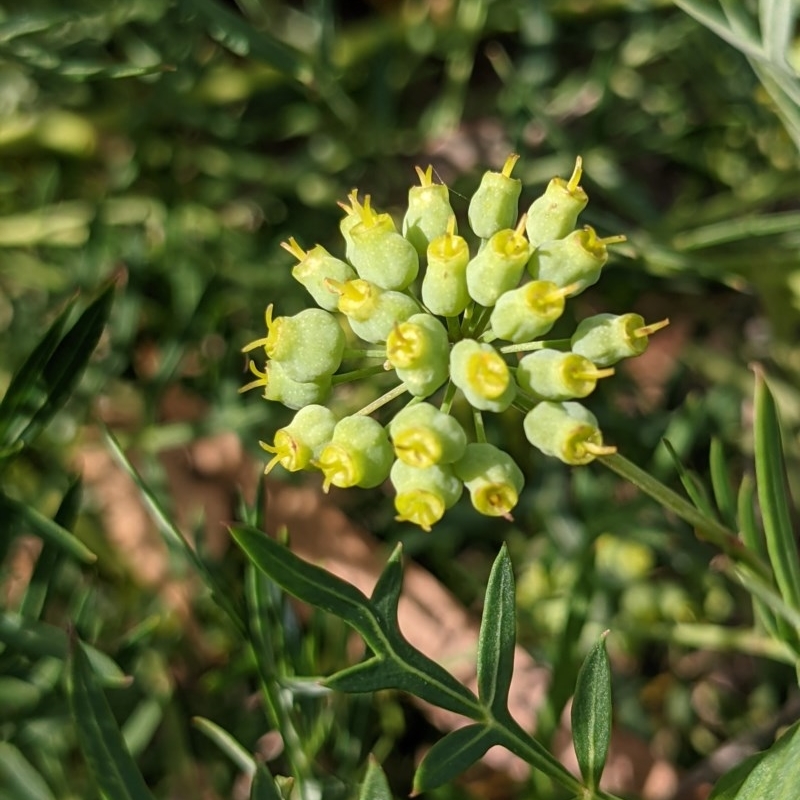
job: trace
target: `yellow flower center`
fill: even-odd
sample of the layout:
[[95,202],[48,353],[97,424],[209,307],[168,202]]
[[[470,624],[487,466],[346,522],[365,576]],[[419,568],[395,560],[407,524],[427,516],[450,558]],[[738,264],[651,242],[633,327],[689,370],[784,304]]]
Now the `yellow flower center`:
[[409,322],[405,322],[395,326],[387,338],[386,345],[387,359],[394,368],[408,369],[418,367],[427,350],[427,339],[425,330],[416,324]]
[[361,469],[353,455],[345,446],[339,443],[332,442],[323,449],[316,465],[322,472],[324,476],[323,490],[327,493],[332,485],[342,488],[348,488],[357,484],[361,477]]
[[508,517],[518,501],[518,494],[512,485],[501,483],[488,483],[475,490],[472,498],[474,507],[481,513],[488,516],[497,516]]
[[421,427],[405,429],[393,437],[394,447],[397,457],[405,463],[413,467],[422,468],[437,464],[442,456],[441,442],[434,432]]
[[485,351],[474,353],[469,358],[467,366],[467,377],[470,385],[474,391],[486,399],[493,400],[499,398],[506,390],[511,379],[509,369],[502,357],[497,352],[492,350],[491,352]]
[[417,525],[427,532],[431,531],[431,526],[441,519],[445,511],[445,503],[441,497],[426,490],[415,489],[410,491],[398,494],[395,499],[395,507],[398,512],[396,519],[400,521],[408,521]]

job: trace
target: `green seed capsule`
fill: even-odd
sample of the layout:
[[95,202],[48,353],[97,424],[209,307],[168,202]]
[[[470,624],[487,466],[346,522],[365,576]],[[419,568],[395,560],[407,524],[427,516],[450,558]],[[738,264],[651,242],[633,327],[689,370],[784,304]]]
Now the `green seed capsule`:
[[414,467],[398,460],[393,465],[390,472],[390,479],[397,493],[395,499],[395,507],[398,513],[397,520],[411,522],[430,532],[432,525],[441,519],[445,511],[457,502],[462,492],[462,484],[449,466],[430,466],[423,468]]
[[531,246],[535,248],[545,242],[563,238],[574,229],[578,216],[588,203],[588,196],[579,184],[582,173],[582,159],[578,156],[574,170],[569,182],[557,177],[551,180],[542,196],[536,199],[528,209],[526,229]]
[[331,391],[331,376],[325,375],[313,381],[307,382],[299,382],[289,377],[281,363],[276,361],[268,361],[263,372],[259,371],[251,360],[250,369],[258,378],[240,389],[240,393],[258,387],[264,387],[263,395],[264,399],[281,403],[287,407],[296,410],[312,404],[324,404],[329,398]]
[[646,325],[643,316],[633,313],[623,315],[601,314],[586,318],[579,323],[571,340],[572,350],[602,367],[612,365],[625,358],[641,355],[646,350],[649,343],[649,336],[668,325],[668,319]]
[[323,405],[313,404],[300,409],[289,424],[276,432],[273,446],[259,441],[261,448],[274,455],[265,468],[264,473],[268,474],[277,463],[290,472],[311,468],[311,460],[319,457],[322,449],[331,439],[336,423],[336,418],[332,411]]
[[429,403],[422,402],[409,405],[400,411],[389,424],[388,429],[398,459],[408,465],[420,469],[438,464],[446,464],[454,462],[462,456],[467,443],[466,433],[458,421]]
[[308,251],[304,251],[292,236],[288,242],[281,243],[281,247],[294,255],[300,261],[292,268],[292,276],[308,291],[319,306],[329,312],[337,311],[337,296],[331,293],[325,284],[326,280],[333,280],[339,282],[349,281],[356,277],[355,270],[347,263],[334,257],[322,245],[317,245]]
[[583,229],[574,231],[564,238],[543,243],[533,253],[528,264],[528,270],[534,279],[551,281],[559,286],[578,285],[573,294],[579,293],[598,281],[602,268],[608,260],[607,245],[625,241],[625,236],[598,238],[594,228],[586,225]]
[[422,301],[433,314],[444,316],[456,316],[462,313],[471,301],[467,287],[466,270],[470,258],[469,249],[465,239],[455,234],[455,216],[449,220],[447,231],[432,241],[427,250],[427,266],[422,283]]
[[324,376],[333,374],[340,367],[345,345],[345,335],[335,317],[327,311],[320,309],[306,309],[293,316],[272,318],[273,304],[269,305],[266,312],[267,337],[249,343],[244,349],[244,353],[263,345],[266,355],[276,362],[280,362],[287,375],[295,381],[303,383],[314,381]]
[[409,191],[408,209],[404,218],[402,230],[405,237],[415,248],[420,258],[425,256],[429,245],[433,240],[445,233],[448,228],[448,221],[455,216],[450,204],[448,187],[443,184],[434,184],[432,180],[432,165],[424,173],[418,166],[416,169],[421,185],[412,187]]
[[553,456],[570,465],[585,465],[600,455],[607,455],[615,452],[617,448],[603,445],[603,438],[596,419],[593,414],[577,402],[558,402],[543,401],[534,407],[524,418],[524,429],[526,437],[532,445],[547,455]]
[[450,355],[450,375],[453,382],[463,393],[467,400],[474,408],[498,413],[506,410],[511,404],[516,394],[516,386],[509,369],[502,356],[489,344],[483,344],[473,340],[465,339],[453,345]]
[[357,211],[361,220],[348,231],[351,243],[348,257],[360,277],[373,283],[384,289],[399,290],[407,288],[416,278],[419,268],[419,258],[413,245],[397,231],[394,222],[389,214],[378,214],[371,208],[369,195]]
[[563,313],[566,297],[577,288],[573,285],[560,288],[550,281],[533,281],[515,289],[507,292],[500,297],[492,312],[490,323],[491,328],[498,337],[517,343],[528,342],[548,332]]
[[343,283],[331,280],[326,281],[328,289],[338,297],[338,310],[346,315],[354,333],[365,341],[373,343],[384,342],[395,325],[420,312],[419,304],[410,296],[400,292],[385,290],[370,282],[360,279],[356,279]]
[[464,456],[454,465],[454,473],[467,486],[473,506],[482,514],[489,516],[502,516],[510,519],[510,513],[517,503],[524,484],[524,475],[509,454],[488,443],[472,443],[467,445]]
[[330,442],[325,445],[314,463],[324,474],[323,490],[327,492],[332,485],[344,488],[355,486],[369,488],[381,484],[388,476],[394,457],[393,450],[385,430],[379,423],[370,417],[357,415],[344,418],[336,424]]
[[556,401],[564,401],[588,396],[594,390],[599,379],[614,374],[613,368],[598,370],[592,362],[580,355],[574,353],[543,349],[529,354],[522,358],[519,364],[516,375],[517,382],[521,389],[535,398]]
[[510,177],[519,156],[512,154],[507,159],[501,172],[487,171],[483,176],[480,184],[470,201],[468,209],[468,218],[470,226],[475,234],[482,239],[488,239],[500,230],[511,228],[515,224],[518,214],[518,202],[522,187],[521,181]]
[[486,307],[494,306],[500,297],[517,286],[523,274],[530,255],[529,244],[523,233],[525,221],[523,216],[515,230],[507,229],[495,233],[488,241],[485,246],[467,265],[466,274],[468,291],[473,300]]
[[428,397],[447,379],[449,346],[447,332],[443,325],[433,316],[424,313],[414,315],[407,320],[395,326],[386,339],[387,361],[396,371],[398,376],[411,394],[417,397]]
[[352,253],[353,243],[351,233],[353,227],[361,222],[361,216],[362,206],[358,199],[358,189],[353,189],[348,196],[349,204],[339,202],[338,204],[345,212],[345,216],[340,221],[339,225],[341,234],[345,241],[345,257],[352,262]]

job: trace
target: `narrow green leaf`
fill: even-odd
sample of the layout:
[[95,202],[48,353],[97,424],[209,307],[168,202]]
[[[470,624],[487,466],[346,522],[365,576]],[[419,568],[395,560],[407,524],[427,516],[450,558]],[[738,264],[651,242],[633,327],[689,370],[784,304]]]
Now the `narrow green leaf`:
[[786,603],[796,610],[800,610],[800,567],[791,519],[780,426],[774,401],[761,370],[756,369],[754,424],[754,439],[756,482],[763,523],[767,549],[778,587]]
[[232,599],[235,595],[232,591],[220,585],[202,559],[167,513],[155,495],[133,466],[117,440],[109,430],[105,429],[105,439],[116,461],[136,484],[168,547],[183,554],[196,570],[210,591],[215,602],[226,613],[242,636],[246,633],[244,614]]
[[391,554],[371,594],[371,601],[379,615],[388,621],[397,619],[397,613],[403,581],[402,554],[402,546],[398,545]]
[[[17,614],[7,613],[0,613],[0,641],[12,650],[33,659],[44,657],[53,657],[63,660],[67,659],[68,649],[67,634],[61,629],[48,623],[26,619]],[[90,646],[84,645],[85,651],[93,669],[104,686],[118,688],[130,685],[131,680],[110,657]]]
[[38,409],[20,434],[20,438],[27,443],[34,439],[61,407],[75,388],[98,342],[110,315],[114,294],[114,284],[109,284],[82,313],[58,344],[45,364],[41,374],[43,386],[46,393],[46,400]]
[[124,742],[111,709],[97,681],[81,642],[76,642],[68,661],[68,696],[79,743],[90,771],[100,791],[113,800],[154,800],[135,763],[125,748]]
[[8,447],[15,443],[18,434],[30,420],[45,399],[46,393],[41,383],[41,377],[45,365],[60,341],[65,325],[77,298],[73,298],[54,320],[35,348],[13,376],[0,405],[0,443],[4,447]]
[[732,31],[721,13],[717,10],[712,10],[707,3],[699,0],[674,0],[676,5],[729,44],[749,57],[759,60],[766,60],[766,55],[760,44],[754,36],[743,36]]
[[[30,619],[38,619],[41,615],[44,608],[49,588],[60,562],[61,551],[49,544],[45,543],[41,550],[20,607],[20,615]],[[76,479],[72,483],[65,494],[53,519],[56,524],[67,530],[74,526],[81,505],[82,493],[82,484],[80,479]]]
[[9,742],[0,742],[0,795],[15,800],[55,800],[54,796],[44,779],[17,748]]
[[0,719],[8,719],[16,717],[31,711],[42,700],[42,691],[38,686],[26,680],[10,675],[0,675]]
[[249,800],[283,800],[273,777],[263,763],[257,763],[250,791]]
[[477,684],[479,697],[484,704],[495,711],[505,709],[512,676],[516,635],[515,606],[515,589],[513,571],[507,547],[504,543],[491,569],[487,587],[478,643],[477,662]]
[[671,443],[666,439],[662,440],[677,471],[684,489],[692,502],[698,510],[710,519],[716,519],[716,513],[697,474],[689,470],[683,465]]
[[[758,528],[755,512],[755,484],[750,475],[744,475],[741,483],[737,499],[737,517],[738,527],[742,540],[748,548],[766,562],[768,557],[764,540]],[[778,620],[772,610],[756,596],[751,593],[754,618],[762,625],[763,629],[772,635],[777,637],[779,628],[788,634],[791,629],[783,619]],[[780,640],[785,640],[785,636],[781,636]]]
[[201,717],[194,717],[192,721],[193,725],[212,741],[242,771],[249,775],[253,775],[256,770],[256,764],[252,755],[227,731],[217,724],[208,719]]
[[126,720],[121,729],[126,749],[134,758],[143,753],[150,744],[164,718],[164,709],[162,701],[153,697],[147,697],[136,706]]
[[45,516],[35,509],[0,492],[0,518],[4,527],[9,531],[17,525],[27,529],[45,541],[84,563],[92,563],[96,561],[96,555],[71,533],[56,522]]
[[413,795],[439,787],[455,778],[471,766],[486,753],[489,748],[499,743],[495,730],[479,723],[459,728],[449,733],[433,745],[426,755],[415,773],[413,785]]
[[728,466],[722,444],[719,439],[713,437],[710,448],[710,474],[714,498],[724,524],[732,528],[736,528],[736,499],[728,472]]
[[389,785],[385,774],[377,760],[370,756],[364,780],[359,791],[358,800],[393,800]]
[[607,631],[588,654],[578,674],[571,713],[573,742],[579,766],[586,785],[591,789],[597,789],[606,762],[611,734],[612,707],[611,702],[611,672],[605,644]]
[[711,794],[708,800],[786,800],[797,796],[797,788],[800,784],[800,722],[793,724],[768,750],[751,756],[720,779]]

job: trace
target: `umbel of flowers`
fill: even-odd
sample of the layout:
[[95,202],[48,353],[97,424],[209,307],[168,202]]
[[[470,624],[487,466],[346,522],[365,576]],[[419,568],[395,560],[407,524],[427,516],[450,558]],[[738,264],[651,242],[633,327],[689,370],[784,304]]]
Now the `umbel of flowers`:
[[[399,229],[390,215],[373,210],[369,194],[360,201],[357,189],[350,192],[340,227],[345,246],[342,259],[318,245],[306,251],[292,238],[282,246],[298,260],[291,272],[317,305],[292,316],[274,316],[272,304],[266,310],[266,336],[247,345],[244,351],[264,353],[264,363],[249,363],[256,379],[242,389],[262,388],[264,398],[297,410],[293,420],[262,447],[270,456],[265,472],[279,464],[288,471],[319,470],[325,487],[376,487],[389,478],[394,487],[397,516],[429,530],[467,489],[474,508],[484,515],[510,517],[523,487],[523,474],[508,452],[486,440],[483,414],[518,410],[526,439],[541,452],[577,466],[616,449],[605,444],[595,416],[581,402],[620,360],[643,353],[650,335],[667,324],[667,320],[648,324],[639,314],[601,314],[582,320],[569,340],[544,338],[564,311],[565,302],[599,280],[611,245],[625,240],[623,236],[599,237],[591,226],[575,227],[588,198],[580,183],[582,168],[580,157],[569,181],[556,177],[519,217],[521,181],[511,176],[518,157],[511,155],[500,172],[486,172],[468,207],[468,220],[476,246],[460,235],[447,186],[433,181],[431,168],[417,171],[420,183],[409,190],[408,209]],[[340,418],[326,405],[339,384],[389,371],[397,384],[366,407]],[[473,420],[469,434],[451,412],[458,393],[471,405]],[[372,414],[402,395],[409,402],[390,419],[377,420]]]

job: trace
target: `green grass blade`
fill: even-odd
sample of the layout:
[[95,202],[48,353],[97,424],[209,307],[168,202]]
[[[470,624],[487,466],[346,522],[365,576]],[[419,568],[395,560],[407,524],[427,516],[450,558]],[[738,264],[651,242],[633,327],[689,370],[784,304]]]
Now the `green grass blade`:
[[20,434],[20,439],[27,443],[36,437],[65,402],[76,386],[104,330],[111,311],[114,295],[114,284],[109,284],[82,313],[78,319],[66,333],[55,348],[45,364],[41,373],[42,387],[46,394],[46,399],[34,414]]
[[717,514],[710,501],[699,477],[693,472],[685,468],[669,440],[664,439],[663,443],[669,454],[678,474],[685,491],[696,508],[707,518],[716,520]]
[[728,468],[722,443],[718,439],[714,438],[711,443],[710,450],[710,475],[715,502],[723,522],[732,529],[736,528],[737,512],[737,502],[728,472]]
[[754,429],[755,466],[757,490],[761,511],[768,554],[774,572],[777,585],[785,602],[796,610],[800,610],[800,564],[791,521],[790,508],[780,428],[775,403],[761,371],[756,370]]
[[514,576],[507,548],[504,544],[495,560],[488,582],[479,636],[477,659],[477,683],[479,697],[484,704],[496,711],[505,710],[513,671],[514,653],[516,640],[515,595]]
[[68,698],[80,746],[96,784],[104,795],[115,800],[153,800],[153,795],[149,791],[135,763],[125,747],[122,735],[109,705],[97,681],[81,642],[75,642],[68,663]]
[[44,779],[17,748],[9,742],[0,742],[0,796],[17,800],[56,800],[54,796]]
[[606,761],[610,742],[612,713],[611,690],[611,672],[606,647],[606,632],[588,654],[578,674],[571,714],[574,747],[580,769],[587,786],[591,789],[597,789]]
[[760,60],[766,60],[766,54],[755,36],[747,36],[740,32],[734,32],[729,25],[720,11],[712,8],[705,2],[698,0],[674,0],[676,5],[700,23],[736,49],[752,58]]
[[0,518],[8,535],[17,526],[27,529],[45,541],[83,563],[91,564],[97,560],[97,556],[70,532],[57,523],[30,506],[7,496],[0,491]]

